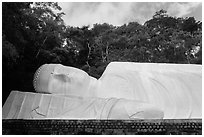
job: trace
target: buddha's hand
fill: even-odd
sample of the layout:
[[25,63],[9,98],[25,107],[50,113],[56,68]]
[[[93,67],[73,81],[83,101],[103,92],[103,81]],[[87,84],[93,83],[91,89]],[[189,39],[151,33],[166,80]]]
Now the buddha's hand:
[[156,107],[150,104],[138,101],[123,99],[119,99],[119,101],[113,106],[109,115],[108,119],[161,119],[165,116],[164,115],[163,111]]

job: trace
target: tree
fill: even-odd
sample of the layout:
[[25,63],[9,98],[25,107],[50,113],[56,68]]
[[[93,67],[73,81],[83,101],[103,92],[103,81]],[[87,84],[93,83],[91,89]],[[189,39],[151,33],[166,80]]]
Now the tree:
[[[50,51],[56,47],[61,47],[64,40],[64,31],[66,27],[64,26],[62,18],[63,13],[54,13],[52,10],[53,8],[60,9],[57,3],[41,3],[19,2],[2,2],[2,18],[3,52],[3,68],[2,73],[4,74],[2,78],[3,84],[3,102],[6,98],[10,91],[16,89],[24,91],[33,91],[32,83],[34,71],[43,63],[49,62],[49,60],[45,60],[46,55],[55,55]],[[47,54],[40,54],[42,53],[49,53]],[[39,59],[39,54],[41,56]]]
[[183,31],[186,31],[191,33],[191,34],[199,29],[201,29],[201,22],[197,21],[199,22],[196,21],[194,17],[188,17],[184,19],[182,23],[182,26],[181,27]]
[[196,58],[194,55],[194,49],[200,49],[200,47],[201,43],[200,38],[194,36],[194,33],[200,30],[201,29],[200,24],[202,23],[194,21],[194,18],[179,18],[168,16],[167,12],[163,10],[158,11],[160,12],[156,12],[152,19],[151,19],[143,24],[149,29],[150,34],[152,47],[156,47],[154,48],[156,49],[151,51],[155,52],[152,57],[153,61],[154,62],[158,61],[159,62],[180,63],[192,63],[192,61]]
[[161,18],[168,17],[167,11],[162,9],[158,11],[153,15],[153,19],[157,18]]

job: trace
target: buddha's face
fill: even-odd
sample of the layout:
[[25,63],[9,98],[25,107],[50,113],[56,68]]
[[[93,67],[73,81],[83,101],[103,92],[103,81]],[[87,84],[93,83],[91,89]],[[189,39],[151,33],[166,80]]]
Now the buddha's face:
[[82,96],[85,94],[88,89],[90,82],[90,77],[87,73],[82,70],[76,68],[64,66],[59,64],[46,64],[42,66],[41,66],[39,70],[36,72],[34,80],[34,86],[37,92],[45,92],[55,94],[67,95]]

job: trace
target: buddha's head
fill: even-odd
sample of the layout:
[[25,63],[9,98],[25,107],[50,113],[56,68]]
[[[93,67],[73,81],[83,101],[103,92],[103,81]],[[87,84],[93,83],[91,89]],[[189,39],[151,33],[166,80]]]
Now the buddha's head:
[[85,71],[72,67],[64,66],[60,64],[44,64],[37,70],[34,76],[33,84],[36,91],[37,92],[49,93],[54,94],[67,95],[84,96],[84,94],[87,94],[87,90],[89,90],[91,82],[96,80],[89,76]]

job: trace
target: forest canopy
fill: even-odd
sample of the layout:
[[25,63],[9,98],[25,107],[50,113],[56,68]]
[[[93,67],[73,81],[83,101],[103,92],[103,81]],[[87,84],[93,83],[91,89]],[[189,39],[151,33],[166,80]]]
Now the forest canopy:
[[166,63],[193,64],[202,64],[202,22],[196,21],[194,17],[181,18],[169,16],[167,11],[162,9],[155,12],[151,19],[146,21],[143,25],[136,22],[130,22],[121,26],[115,26],[107,23],[99,24],[94,24],[92,28],[88,26],[78,27],[66,26],[62,18],[64,14],[58,3],[50,2],[38,2],[34,3],[30,2],[2,2],[2,79],[3,103],[11,91],[12,90],[17,90],[29,92],[34,91],[32,83],[33,75],[38,67],[46,63],[59,63],[68,66],[76,67],[82,69],[92,76],[99,78],[103,72],[108,63],[113,61],[132,62]]

